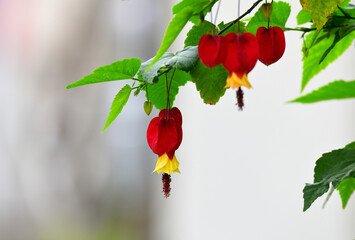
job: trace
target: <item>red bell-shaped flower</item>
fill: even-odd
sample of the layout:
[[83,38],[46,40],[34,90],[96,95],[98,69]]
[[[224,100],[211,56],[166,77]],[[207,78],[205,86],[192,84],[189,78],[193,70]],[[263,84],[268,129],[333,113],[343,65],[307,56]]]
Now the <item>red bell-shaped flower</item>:
[[276,62],[281,58],[285,50],[285,40],[284,33],[281,28],[277,27],[271,27],[267,28],[263,27],[259,27],[256,34],[259,46],[259,60],[267,66]]
[[[154,171],[160,172],[164,172],[171,175],[171,172],[180,172],[178,168],[179,164],[175,156],[175,152],[179,147],[182,141],[182,130],[181,126],[182,122],[181,112],[176,108],[172,109],[166,110],[165,109],[160,112],[158,117],[152,119],[148,127],[147,132],[147,138],[148,144],[154,153],[156,153],[159,157]],[[167,115],[164,114],[167,112]]]
[[253,34],[249,33],[238,33],[240,34],[233,33],[229,33],[224,37],[227,42],[227,52],[226,57],[222,65],[227,69],[229,73],[229,77],[227,79],[226,87],[236,88],[243,86],[250,88],[251,86],[248,80],[247,75],[254,67],[258,59],[259,53],[259,48],[258,43],[256,38]]
[[182,123],[182,116],[180,110],[176,107],[171,108],[173,109],[164,109],[160,111],[159,116],[161,118],[166,117],[167,114],[167,119],[174,118],[174,119],[181,127]]
[[227,51],[227,47],[226,42],[223,36],[207,34],[206,34],[201,37],[201,38],[199,42],[198,51],[201,62],[208,67],[211,68],[220,64],[224,61]]

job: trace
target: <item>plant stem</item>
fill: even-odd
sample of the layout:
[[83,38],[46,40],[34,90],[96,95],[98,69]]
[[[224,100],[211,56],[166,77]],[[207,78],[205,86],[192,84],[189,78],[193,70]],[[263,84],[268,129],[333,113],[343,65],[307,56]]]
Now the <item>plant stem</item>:
[[228,29],[233,25],[239,21],[248,14],[256,7],[257,7],[259,3],[263,1],[264,0],[257,0],[248,10],[239,17],[231,22],[217,34],[220,35]]
[[147,83],[145,84],[146,88],[147,101],[149,101],[148,87],[147,86],[148,86]]
[[145,82],[143,80],[135,78],[130,78],[133,80],[141,82]]

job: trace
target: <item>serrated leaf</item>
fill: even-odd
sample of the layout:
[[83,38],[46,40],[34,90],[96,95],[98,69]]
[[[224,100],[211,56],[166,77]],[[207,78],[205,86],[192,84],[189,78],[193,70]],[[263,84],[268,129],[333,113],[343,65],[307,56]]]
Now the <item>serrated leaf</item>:
[[109,115],[102,131],[103,133],[109,125],[115,120],[122,110],[123,108],[126,104],[129,98],[132,89],[129,85],[125,85],[118,93],[115,97],[112,103]]
[[[158,83],[152,85],[148,84],[147,87],[148,87],[149,99],[153,104],[156,108],[160,110],[166,108],[167,99],[166,82],[166,78],[164,73],[163,75],[159,77],[159,79]],[[175,73],[174,72],[174,70],[169,71],[167,75],[168,83],[169,84],[171,78],[173,73],[175,74],[174,75],[170,90],[169,96],[170,102],[170,106],[173,106],[174,101],[177,94],[178,94],[179,88],[180,86],[184,86],[187,82],[191,80],[191,78],[189,74],[181,70],[177,69],[176,68]]]
[[189,46],[178,52],[173,56],[172,56],[166,64],[166,67],[172,68],[175,67],[181,70],[186,71],[190,71],[196,64],[199,58],[197,46]]
[[198,25],[194,25],[191,29],[187,34],[187,38],[185,40],[185,47],[190,46],[197,46],[199,43],[200,39],[204,34],[211,33],[214,31],[217,32],[217,29],[215,25],[208,21],[203,21],[202,23]]
[[212,104],[216,104],[219,100],[225,93],[226,89],[225,90],[226,81],[228,74],[227,70],[221,65],[212,68],[208,68],[199,61],[196,67],[190,72],[192,79],[192,81],[196,84],[196,88],[200,93],[201,98],[203,99],[204,103]]
[[170,22],[166,30],[160,47],[155,57],[151,63],[148,67],[148,69],[155,63],[159,60],[168,49],[175,40],[176,38],[184,27],[192,15],[193,13],[192,9],[190,7],[186,7],[186,8],[178,12]]
[[[302,91],[311,79],[316,75],[322,70],[326,68],[330,63],[337,59],[340,55],[344,53],[347,48],[350,47],[352,42],[355,37],[355,32],[350,33],[337,42],[337,43],[329,52],[324,60],[320,63],[319,63],[326,50],[331,47],[333,43],[335,38],[335,34],[321,30],[318,34],[317,40],[315,44],[308,50],[308,55],[304,54],[303,59],[303,72],[301,90]],[[313,32],[306,36],[306,39],[304,44],[306,48],[311,44],[313,37],[315,33]]]
[[158,82],[159,77],[163,71],[164,71],[168,68],[177,68],[184,71],[190,71],[196,64],[198,60],[198,51],[197,47],[193,47],[189,46],[180,51],[175,54],[171,53],[165,53],[152,67],[146,70],[151,63],[153,58],[146,61],[146,62],[142,63],[139,74],[144,82],[151,84]]
[[300,2],[304,10],[311,13],[312,20],[315,24],[318,30],[322,29],[328,20],[327,16],[329,16],[334,12],[337,7],[338,3],[341,3],[345,0],[300,0]]
[[337,188],[338,191],[342,200],[342,206],[344,210],[346,206],[348,202],[348,201],[355,190],[355,178],[347,178],[342,181]]
[[[222,36],[224,36],[229,33],[231,32],[238,33],[242,33],[247,31],[246,27],[244,22],[239,22],[234,24],[222,33]],[[227,26],[231,24],[233,22],[229,22],[225,24],[223,21],[219,24],[218,23],[218,28],[221,30],[225,28]]]
[[308,12],[303,9],[297,14],[296,18],[297,20],[297,24],[300,25],[307,23],[312,21],[311,13]]
[[330,183],[335,188],[345,179],[355,177],[355,149],[348,149],[344,148],[344,149],[335,150],[331,152],[323,154],[322,157],[317,160],[315,169],[314,170],[314,184],[306,184],[303,190],[304,203],[304,207],[303,211],[306,211],[317,198],[321,196],[328,191]]
[[141,60],[136,58],[132,58],[130,59],[125,59],[121,61],[117,61],[109,65],[103,66],[98,68],[94,70],[92,74],[86,76],[80,80],[70,84],[65,87],[68,89],[84,85],[89,84],[104,82],[130,79],[134,77],[139,69],[141,64]]
[[[283,29],[285,28],[285,25],[290,14],[291,10],[291,8],[289,4],[285,2],[280,1],[278,2],[273,2],[273,8],[269,23],[271,27],[277,26]],[[268,22],[266,18],[264,17],[262,13],[261,8],[258,9],[258,10],[250,21],[247,26],[248,31],[254,34],[256,34],[257,29],[262,26],[267,27],[268,26]]]
[[346,82],[342,80],[338,80],[330,83],[329,84],[318,89],[310,93],[295,99],[289,102],[308,103],[312,103],[322,101],[338,99],[355,98],[355,80],[350,82]]

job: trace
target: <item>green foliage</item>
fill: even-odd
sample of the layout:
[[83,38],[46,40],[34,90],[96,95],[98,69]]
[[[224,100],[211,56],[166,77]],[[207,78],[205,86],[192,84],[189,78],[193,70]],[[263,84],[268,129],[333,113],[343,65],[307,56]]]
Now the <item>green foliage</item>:
[[198,48],[189,46],[178,52],[176,54],[170,53],[166,53],[151,67],[147,70],[148,66],[150,66],[153,60],[153,58],[146,61],[146,62],[142,63],[139,74],[142,80],[147,83],[152,84],[158,82],[159,76],[165,71],[173,68],[177,68],[184,71],[190,71],[196,64],[198,60]]
[[348,201],[355,190],[355,178],[347,178],[342,181],[337,188],[338,191],[342,200],[342,206],[344,210],[346,206],[348,202]]
[[203,35],[209,33],[216,32],[218,31],[215,25],[208,21],[203,21],[202,23],[198,25],[194,25],[191,29],[187,34],[187,38],[185,40],[185,47],[190,46],[197,46],[199,43],[200,39]]
[[212,6],[219,0],[182,0],[182,1],[175,5],[172,9],[173,14],[176,14],[188,7],[192,8],[193,13],[190,19],[189,20],[194,23],[196,24],[202,14],[203,18],[207,13],[211,11]]
[[[285,28],[285,25],[290,14],[291,10],[291,8],[289,4],[285,2],[280,1],[278,2],[273,2],[273,10],[270,19],[270,23],[269,23],[271,27],[277,26],[283,29]],[[248,24],[247,27],[248,31],[254,34],[256,34],[257,29],[262,26],[266,27],[268,26],[268,22],[266,18],[264,17],[262,13],[261,8],[259,8],[259,9],[255,14]]]
[[331,15],[335,10],[337,7],[338,3],[341,3],[345,0],[300,0],[302,6],[304,10],[310,13],[311,13],[312,20],[315,25],[316,25],[318,30],[322,29],[328,20],[327,17]]
[[[305,48],[303,59],[303,73],[301,91],[303,90],[310,80],[313,77],[328,66],[328,64],[332,62],[337,59],[340,55],[344,53],[346,49],[350,46],[352,42],[355,37],[355,32],[349,33],[340,39],[341,40],[336,39],[336,34],[342,34],[343,28],[341,28],[330,32],[323,30],[320,31],[316,37],[316,40],[314,40],[314,36],[315,32],[308,34],[304,42],[304,50]],[[311,48],[307,48],[307,46],[311,46],[312,41],[313,43]],[[334,40],[337,43],[333,44]],[[324,53],[326,56],[324,57]]]
[[125,59],[121,61],[117,61],[109,65],[103,66],[98,68],[94,70],[92,74],[86,76],[80,80],[68,85],[66,88],[68,89],[84,85],[89,84],[104,82],[119,80],[131,79],[135,76],[139,69],[141,64],[141,60],[136,58],[129,59]]
[[350,82],[346,82],[342,80],[338,80],[330,83],[329,84],[318,89],[310,93],[295,99],[289,102],[308,103],[312,103],[322,101],[337,99],[355,98],[355,80]]
[[[158,83],[152,85],[148,84],[147,87],[148,87],[149,99],[153,104],[156,108],[160,110],[166,108],[167,97],[166,84],[166,74],[164,74],[159,77],[159,79]],[[173,74],[174,74],[173,78],[171,85],[170,92],[169,94],[170,106],[173,106],[174,101],[177,94],[178,94],[179,88],[180,86],[184,86],[187,82],[191,80],[191,78],[189,74],[185,72],[178,69],[175,69],[175,74],[173,69],[167,73],[167,78],[168,84],[169,84]]]
[[208,68],[199,61],[198,65],[194,68],[191,72],[192,81],[196,84],[196,88],[200,93],[201,98],[203,99],[204,103],[212,104],[216,104],[219,100],[225,93],[226,89],[225,90],[226,81],[228,74],[227,70],[221,65],[212,68]]
[[155,63],[159,60],[168,49],[175,40],[190,18],[193,14],[193,9],[192,11],[191,7],[187,7],[179,11],[171,21],[168,26],[165,32],[165,34],[160,47],[156,55],[151,63],[148,67],[148,69]]
[[103,133],[109,125],[115,120],[120,113],[127,102],[131,93],[132,89],[129,85],[125,85],[118,93],[115,97],[112,103],[109,115],[102,131]]
[[323,154],[322,157],[317,160],[315,169],[314,170],[314,184],[306,184],[303,190],[304,206],[303,211],[306,211],[317,198],[321,196],[329,190],[330,183],[335,189],[345,179],[355,177],[355,148],[342,148],[344,149],[335,150],[331,152]]
[[174,67],[184,71],[189,71],[196,65],[199,58],[198,53],[198,48],[194,46],[189,46],[178,52],[173,56],[172,56],[166,64],[166,67],[170,68],[174,68]]
[[303,9],[297,14],[296,18],[297,20],[297,24],[300,25],[313,21],[312,20],[311,14]]
[[[247,31],[246,27],[244,22],[239,22],[234,24],[225,31],[223,32],[222,36],[224,36],[229,33],[231,32],[238,33],[242,33]],[[231,24],[231,22],[224,24],[223,20],[218,26],[220,30],[224,29],[224,28],[230,24]]]

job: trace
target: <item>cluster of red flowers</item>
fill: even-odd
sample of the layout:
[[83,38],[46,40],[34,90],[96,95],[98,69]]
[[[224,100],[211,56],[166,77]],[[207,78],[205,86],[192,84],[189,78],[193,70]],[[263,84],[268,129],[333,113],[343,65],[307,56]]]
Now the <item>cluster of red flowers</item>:
[[224,36],[207,34],[203,35],[200,40],[198,48],[199,55],[201,62],[210,68],[222,64],[228,70],[229,74],[226,83],[226,87],[231,87],[232,89],[243,86],[251,89],[251,85],[248,80],[247,75],[254,67],[258,59],[267,66],[279,60],[283,55],[285,48],[285,38],[282,29],[278,27],[259,27],[257,31],[256,36],[251,33],[229,33]]

